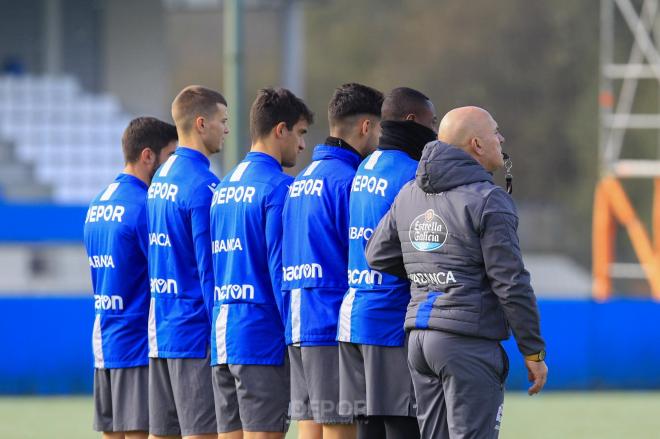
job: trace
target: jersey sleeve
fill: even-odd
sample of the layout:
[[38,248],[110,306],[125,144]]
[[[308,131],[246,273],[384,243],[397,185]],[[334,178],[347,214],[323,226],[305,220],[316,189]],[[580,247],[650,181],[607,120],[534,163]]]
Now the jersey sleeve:
[[293,179],[287,179],[277,186],[271,193],[267,199],[265,213],[265,232],[269,269],[274,297],[281,316],[284,324],[288,314],[288,302],[283,300],[282,291],[282,248],[283,226],[282,218],[283,208],[289,185]]
[[350,200],[351,182],[341,184],[337,187],[337,191],[335,195],[335,220],[337,235],[340,239],[340,241],[345,250],[345,254],[348,255],[349,238],[350,218],[349,212],[350,210]]
[[144,205],[140,206],[137,216],[135,224],[135,234],[138,246],[143,253],[145,260],[148,256],[149,237],[148,224],[148,220],[147,213],[146,200]]
[[210,229],[210,209],[213,193],[213,187],[217,185],[218,180],[209,179],[205,182],[196,190],[189,207],[192,236],[196,259],[198,272],[205,303],[207,308],[209,319],[211,319],[213,307],[213,300],[214,278],[212,260],[212,253]]

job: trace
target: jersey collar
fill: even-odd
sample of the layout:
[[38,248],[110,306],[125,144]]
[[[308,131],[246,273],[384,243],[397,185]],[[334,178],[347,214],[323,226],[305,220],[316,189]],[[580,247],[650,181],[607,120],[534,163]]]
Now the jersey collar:
[[276,159],[269,155],[261,152],[248,152],[248,153],[243,161],[256,162],[260,162],[268,164],[273,166],[282,171],[282,167],[280,163]]
[[198,151],[185,146],[178,146],[173,154],[180,156],[186,157],[200,162],[204,164],[208,169],[210,166],[210,161],[205,155]]
[[146,190],[148,187],[146,183],[140,179],[132,175],[124,173],[120,173],[115,179],[115,182],[124,183],[135,184]]
[[360,155],[350,150],[334,146],[320,144],[315,147],[312,158],[312,161],[328,159],[338,159],[347,163],[354,168],[357,169],[361,161]]

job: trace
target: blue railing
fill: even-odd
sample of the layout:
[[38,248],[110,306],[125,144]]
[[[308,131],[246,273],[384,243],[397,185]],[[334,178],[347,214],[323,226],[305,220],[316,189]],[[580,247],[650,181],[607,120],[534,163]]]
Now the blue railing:
[[[540,300],[539,304],[542,317],[542,330],[548,344],[547,362],[550,371],[547,390],[630,389],[660,389],[660,303],[647,300],[615,300],[602,304],[590,301]],[[93,301],[91,297],[1,297],[0,302],[0,394],[82,394],[91,392],[93,364],[91,352],[91,335],[93,320]],[[510,356],[511,369],[506,388],[520,390],[528,387],[522,360],[511,339],[504,344]]]
[[8,203],[0,200],[0,242],[20,243],[53,242],[82,242],[83,236],[83,226],[88,206],[74,206],[50,204],[46,203],[41,204],[27,203]]

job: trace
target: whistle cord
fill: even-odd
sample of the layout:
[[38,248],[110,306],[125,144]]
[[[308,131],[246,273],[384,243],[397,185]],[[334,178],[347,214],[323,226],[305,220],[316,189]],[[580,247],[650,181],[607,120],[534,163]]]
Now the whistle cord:
[[512,182],[513,178],[513,176],[511,172],[512,166],[512,162],[508,154],[504,153],[503,156],[504,154],[505,163],[504,161],[505,172],[506,190],[508,194],[512,194],[513,188]]

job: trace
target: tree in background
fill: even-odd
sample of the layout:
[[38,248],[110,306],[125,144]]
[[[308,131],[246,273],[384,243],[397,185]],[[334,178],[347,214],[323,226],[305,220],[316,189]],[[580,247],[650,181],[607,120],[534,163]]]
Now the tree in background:
[[[308,7],[307,23],[308,97],[314,108],[323,108],[333,87],[345,81],[359,81],[386,90],[402,85],[418,88],[431,96],[441,114],[454,107],[471,104],[484,106],[496,117],[507,140],[505,148],[514,159],[515,197],[525,212],[521,219],[522,243],[526,249],[567,252],[589,265],[592,197],[598,169],[597,154],[598,2],[503,0],[447,0],[440,2],[436,0],[366,0],[360,1],[339,0],[313,4]],[[538,230],[539,220],[544,230]]]

